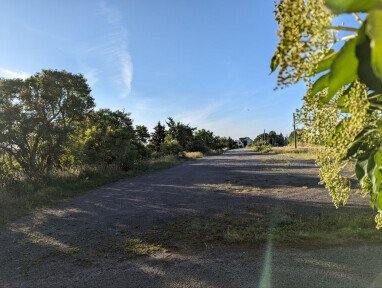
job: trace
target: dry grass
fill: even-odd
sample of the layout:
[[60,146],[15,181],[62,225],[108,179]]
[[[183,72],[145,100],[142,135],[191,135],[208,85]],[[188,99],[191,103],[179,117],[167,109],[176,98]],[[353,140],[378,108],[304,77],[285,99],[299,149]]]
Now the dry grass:
[[289,159],[314,160],[317,158],[317,154],[319,147],[313,146],[302,147],[298,147],[297,149],[292,146],[285,146],[283,147],[273,147],[271,152],[275,154],[280,154],[284,156]]
[[187,159],[197,159],[205,157],[203,156],[205,155],[201,152],[184,152],[184,157]]
[[255,248],[266,243],[271,237],[276,245],[308,249],[341,245],[351,245],[358,244],[369,245],[382,243],[382,233],[375,229],[375,224],[371,216],[372,211],[353,209],[337,212],[324,213],[316,215],[303,215],[285,208],[264,209],[250,209],[239,214],[230,211],[210,216],[196,216],[174,220],[137,235],[125,235],[117,252],[130,256],[140,256],[160,252],[183,251],[189,251],[209,248],[219,246],[241,245]]

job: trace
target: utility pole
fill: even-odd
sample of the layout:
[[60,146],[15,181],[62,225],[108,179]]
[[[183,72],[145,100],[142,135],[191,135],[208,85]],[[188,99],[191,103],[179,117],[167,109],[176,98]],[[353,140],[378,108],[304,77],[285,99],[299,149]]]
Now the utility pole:
[[295,113],[293,113],[293,120],[294,136],[294,144],[296,150],[297,148],[297,139],[296,126]]
[[264,131],[263,136],[263,140],[265,143],[265,128]]

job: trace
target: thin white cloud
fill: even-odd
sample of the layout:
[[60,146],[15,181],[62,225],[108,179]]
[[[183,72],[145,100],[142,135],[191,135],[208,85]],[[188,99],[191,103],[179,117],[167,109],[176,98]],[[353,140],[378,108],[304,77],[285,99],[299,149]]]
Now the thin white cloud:
[[190,126],[195,126],[202,127],[209,119],[214,112],[218,109],[220,105],[215,103],[213,103],[186,113],[182,113],[175,116],[175,120],[178,120],[184,123],[189,123],[192,125]]
[[132,87],[133,75],[133,66],[130,54],[127,47],[127,32],[124,26],[123,26],[121,13],[116,9],[111,6],[104,1],[100,3],[100,10],[101,14],[105,17],[108,23],[113,29],[113,33],[109,34],[108,43],[104,46],[103,51],[109,58],[118,68],[118,73],[115,77],[116,82],[120,85],[122,97],[126,97],[130,95]]
[[85,71],[83,73],[85,78],[86,78],[89,85],[92,89],[93,89],[95,85],[96,85],[99,80],[98,76],[99,72],[98,70],[93,68],[88,68],[90,69],[85,69]]
[[28,73],[20,71],[16,71],[3,68],[0,67],[0,78],[12,79],[14,78],[25,79],[29,77],[30,76]]

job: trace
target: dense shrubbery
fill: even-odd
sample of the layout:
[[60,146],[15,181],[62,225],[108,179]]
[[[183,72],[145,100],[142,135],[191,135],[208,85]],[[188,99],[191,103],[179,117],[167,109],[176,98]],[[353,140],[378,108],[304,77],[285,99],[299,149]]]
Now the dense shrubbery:
[[2,186],[19,180],[36,181],[57,175],[63,172],[81,176],[89,171],[95,171],[99,168],[113,167],[122,171],[129,171],[151,159],[173,155],[179,157],[186,151],[205,153],[214,150],[219,150],[230,146],[231,140],[215,136],[211,131],[200,130],[169,118],[166,123],[167,127],[159,122],[150,136],[147,127],[141,125],[133,126],[133,121],[128,113],[106,109],[94,110],[95,105],[85,78],[81,75],[77,75],[62,71],[44,70],[25,80],[17,79],[0,79],[0,185]]
[[258,140],[252,144],[247,146],[247,148],[248,148],[255,152],[264,153],[269,153],[271,151],[272,147],[273,146],[269,144],[263,140],[259,139],[261,140]]
[[284,137],[282,133],[278,134],[274,131],[270,131],[269,133],[262,133],[255,137],[254,142],[254,143],[259,142],[259,143],[262,142],[271,146],[285,146],[289,144],[288,138]]

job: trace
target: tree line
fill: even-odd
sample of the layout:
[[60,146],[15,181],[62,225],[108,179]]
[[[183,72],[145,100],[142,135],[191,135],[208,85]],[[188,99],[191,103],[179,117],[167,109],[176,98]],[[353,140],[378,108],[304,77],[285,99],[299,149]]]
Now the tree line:
[[101,166],[114,165],[123,170],[129,170],[140,161],[165,155],[174,155],[181,156],[184,151],[199,151],[204,153],[233,146],[234,141],[230,138],[220,137],[205,129],[199,130],[195,127],[176,121],[170,117],[163,125],[160,121],[154,128],[154,132],[150,134],[148,128],[143,125],[134,125],[129,113],[119,110],[114,111],[107,109],[96,110],[94,100],[86,80],[81,74],[73,74],[66,71],[48,70],[43,70],[26,79],[0,79],[0,184],[4,185],[9,182],[24,178],[37,179],[64,170],[79,168],[88,165]]

